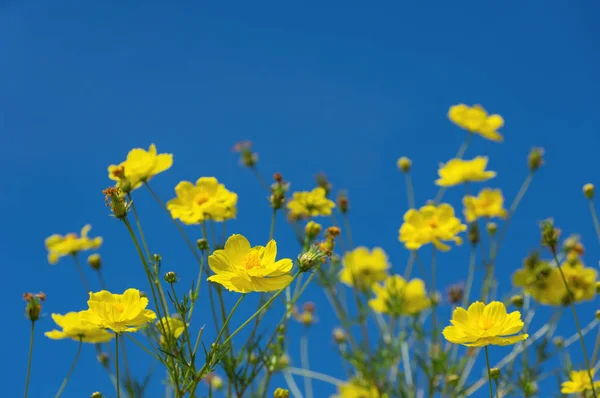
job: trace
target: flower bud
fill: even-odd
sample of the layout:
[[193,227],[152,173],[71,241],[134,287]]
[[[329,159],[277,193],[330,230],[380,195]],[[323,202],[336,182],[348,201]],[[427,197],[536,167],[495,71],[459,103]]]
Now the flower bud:
[[101,258],[99,254],[93,254],[87,257],[89,258],[87,259],[89,266],[95,270],[100,270],[102,265],[102,263]]
[[313,221],[309,221],[305,226],[305,230],[306,238],[310,241],[314,240],[320,233],[322,229],[322,225]]
[[99,392],[95,392],[91,394],[90,398],[103,398],[103,395]]
[[132,186],[131,182],[127,179],[121,179],[118,184],[119,189],[125,194],[129,194],[132,190],[133,187]]
[[323,260],[327,254],[322,251],[315,244],[309,248],[309,250],[301,254],[298,258],[298,265],[301,272],[306,272],[310,270],[317,265],[321,264]]
[[596,293],[599,294],[600,294],[600,282],[596,282],[595,286],[596,288]]
[[522,295],[515,295],[510,298],[511,302],[515,307],[520,308],[523,306],[523,302],[524,300]]
[[411,160],[407,157],[400,157],[397,161],[397,166],[400,171],[404,173],[406,173],[410,172],[412,165],[412,164]]
[[492,222],[488,222],[486,225],[486,227],[487,231],[490,236],[494,236],[496,234],[498,227],[496,223]]
[[562,337],[558,336],[553,338],[553,344],[558,348],[562,348],[564,345],[564,340]]
[[553,253],[557,253],[556,252],[561,231],[554,226],[552,218],[542,221],[541,225],[542,239],[542,245],[548,247]]
[[333,338],[336,343],[339,344],[345,343],[347,339],[346,334],[341,328],[335,328],[332,333]]
[[256,354],[254,353],[250,353],[248,360],[249,360],[250,364],[256,364],[258,362],[258,358]]
[[542,148],[533,148],[530,152],[528,156],[528,166],[531,172],[535,172],[540,167],[544,164],[543,154],[544,156],[544,149]]
[[107,204],[110,208],[114,216],[119,219],[123,219],[127,217],[127,214],[130,208],[130,203],[128,203],[123,192],[118,188],[114,187],[110,187],[102,191],[105,196],[105,200]]
[[526,396],[532,396],[537,395],[538,391],[539,390],[536,382],[534,381],[526,381],[528,382],[524,383],[523,390],[524,394],[526,394]]
[[499,368],[491,368],[490,371],[490,376],[492,380],[499,379],[501,374],[501,373]]
[[209,381],[209,383],[213,390],[217,390],[217,391],[223,388],[224,384],[224,383],[222,378],[218,376],[213,374]]
[[600,310],[596,310],[595,315],[596,319],[599,319],[600,321]]
[[456,284],[449,287],[447,295],[448,301],[452,304],[459,304],[463,299],[464,293],[464,289],[462,284]]
[[207,250],[209,250],[209,245],[207,239],[201,238],[197,240],[197,246],[199,250],[203,252]]
[[41,302],[46,300],[46,295],[42,293],[38,294],[26,293],[22,296],[27,302],[25,310],[25,315],[30,321],[34,322],[38,320],[40,316],[42,306]]
[[315,312],[316,306],[314,302],[307,302],[303,304],[303,310],[312,314],[313,313]]
[[346,214],[348,212],[349,208],[349,200],[347,194],[344,192],[339,192],[337,198],[337,204],[339,209],[342,214]]
[[595,191],[595,187],[593,184],[589,183],[588,183],[583,186],[583,192],[586,198],[589,199],[593,199],[594,197]]
[[456,384],[459,380],[461,378],[457,375],[455,374],[451,374],[447,376],[446,377],[446,383],[452,385]]
[[251,168],[255,166],[258,160],[258,154],[253,152],[252,151],[252,142],[248,141],[243,141],[238,143],[234,146],[233,151],[241,153],[240,163],[245,166]]
[[318,173],[315,177],[318,186],[323,188],[326,192],[326,196],[328,196],[332,188],[332,186],[330,182],[329,182],[325,173]]
[[166,274],[165,272],[164,279],[166,283],[172,284],[177,282],[177,276],[175,272],[167,272]]
[[435,306],[439,304],[441,300],[440,294],[437,292],[432,292],[431,297],[430,295],[431,305],[434,306]]
[[288,398],[290,397],[290,393],[289,390],[281,388],[277,388],[274,393],[273,397],[276,398]]
[[102,366],[107,367],[109,364],[109,357],[107,353],[101,352],[99,354],[98,352],[97,359],[98,361]]
[[476,245],[479,242],[480,238],[479,228],[478,223],[474,222],[469,225],[468,235],[468,239],[469,241],[472,245]]

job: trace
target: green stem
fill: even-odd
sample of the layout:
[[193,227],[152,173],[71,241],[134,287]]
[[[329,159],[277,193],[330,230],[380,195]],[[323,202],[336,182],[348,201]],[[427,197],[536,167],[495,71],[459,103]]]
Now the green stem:
[[[309,370],[308,347],[308,336],[306,331],[302,336],[300,341],[301,359],[301,364],[303,369]],[[305,393],[307,398],[312,398],[313,396],[312,383],[311,378],[305,375],[304,378],[304,385]]]
[[35,321],[31,319],[31,331],[29,347],[28,361],[26,377],[25,388],[24,397],[27,398],[28,394],[28,389],[30,378],[33,348],[34,342],[34,333]]
[[160,362],[161,360],[156,354],[151,351],[138,341],[129,333],[128,332],[125,336],[130,339],[139,347],[154,359]]
[[[188,330],[188,326],[186,320],[186,316],[185,312],[180,314],[182,319],[184,320],[183,324],[184,328],[184,335],[187,342],[187,346],[189,351],[190,359],[192,367],[195,369],[194,366],[194,353],[191,346],[191,342],[190,335]],[[180,303],[179,302],[176,291],[174,287],[173,283],[170,283],[171,290],[173,295],[173,298],[178,305]]]
[[[235,311],[241,302],[242,300],[246,295],[246,293],[243,293],[237,301],[230,312],[221,329],[216,339],[215,340],[215,344],[218,344],[220,339],[221,338]],[[223,344],[224,347],[231,338],[232,336],[231,336],[225,340]]]
[[462,306],[466,308],[469,302],[470,294],[473,282],[476,264],[476,247],[474,244],[471,248],[469,263],[468,275],[463,298]]
[[412,177],[408,171],[406,174],[405,172],[405,182],[407,191],[407,195],[408,205],[410,209],[415,208],[415,201],[414,190],[412,181]]
[[600,222],[599,222],[597,213],[592,199],[590,199],[589,202],[590,211],[592,216],[593,221],[595,230],[599,241],[600,241]]
[[488,377],[490,393],[490,398],[492,398],[494,397],[492,380],[491,373],[490,361],[489,360],[488,346],[486,344],[485,349],[486,358]]
[[[431,269],[431,278],[432,296],[436,295],[436,256],[437,250],[434,245],[432,248]],[[432,310],[432,325],[433,341],[436,345],[438,340],[437,325],[437,304],[434,304]]]
[[107,285],[105,281],[102,273],[101,270],[98,270],[97,272],[99,281],[101,286],[103,290],[108,290],[107,287]]
[[116,333],[115,340],[116,351],[115,356],[116,376],[116,378],[117,398],[120,398],[120,381],[119,376],[120,378],[119,369],[119,335],[117,334]]
[[[459,149],[455,157],[455,158],[459,159],[462,159],[468,147],[473,134],[474,133],[468,133],[465,139],[459,148]],[[444,195],[447,188],[445,187],[440,187],[440,188],[434,200],[434,201],[437,205],[440,202]]]
[[92,291],[89,286],[89,285],[85,276],[85,274],[80,264],[78,259],[77,254],[73,254],[73,257],[76,269],[77,269],[81,279],[83,285],[87,292],[91,292]]
[[346,213],[342,214],[342,218],[346,232],[346,235],[348,243],[348,250],[352,250],[353,246],[353,244],[351,228],[349,220],[346,214],[344,214]]
[[74,360],[64,380],[63,381],[59,390],[55,397],[55,398],[59,398],[66,386],[71,375],[75,368],[79,358],[81,351],[82,345],[82,341],[80,337],[77,352]]

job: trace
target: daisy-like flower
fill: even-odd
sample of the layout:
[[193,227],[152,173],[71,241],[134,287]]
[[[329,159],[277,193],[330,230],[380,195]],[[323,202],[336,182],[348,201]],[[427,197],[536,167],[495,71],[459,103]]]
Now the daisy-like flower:
[[105,290],[96,293],[90,292],[88,303],[89,310],[84,312],[84,319],[97,327],[109,329],[116,333],[129,332],[134,332],[156,319],[156,314],[151,310],[146,309],[148,302],[147,297],[140,297],[140,290],[129,288],[122,294],[113,294]]
[[[161,341],[164,341],[165,335],[173,338],[174,339],[178,339],[185,330],[185,326],[183,321],[178,318],[168,317],[164,317],[155,323],[156,327],[161,334]],[[164,329],[164,334],[162,333]]]
[[125,181],[129,184],[130,189],[135,189],[141,186],[145,182],[154,176],[169,169],[173,163],[173,154],[158,154],[155,144],[151,144],[148,151],[141,148],[134,148],[128,154],[126,160],[118,165],[110,165],[108,168],[108,175],[110,179],[118,182],[121,187]]
[[528,338],[527,334],[515,334],[520,332],[524,325],[521,319],[521,315],[518,310],[508,314],[505,306],[502,302],[494,301],[487,305],[481,302],[476,302],[470,305],[467,311],[459,306],[453,313],[451,322],[453,326],[446,327],[442,332],[443,336],[451,343],[460,344],[471,347],[480,347],[490,345],[498,345],[502,346],[515,344]]
[[209,266],[215,275],[210,276],[208,280],[220,284],[229,290],[241,293],[276,291],[289,285],[293,278],[289,273],[293,265],[292,259],[286,258],[276,261],[277,248],[275,240],[269,241],[265,247],[261,246],[251,247],[249,242],[243,235],[235,234],[228,238],[223,250],[216,250],[209,258]]
[[355,378],[345,383],[338,386],[338,394],[330,396],[330,398],[388,398],[388,395],[384,393],[380,393],[376,386]]
[[435,181],[436,185],[447,187],[456,185],[467,182],[479,182],[486,181],[496,176],[496,172],[492,171],[486,171],[488,160],[488,158],[484,156],[478,156],[471,160],[466,160],[455,158],[440,166],[438,173],[440,178]]
[[335,203],[326,197],[326,190],[322,187],[318,187],[309,192],[294,192],[292,200],[287,203],[287,207],[290,212],[290,216],[295,219],[298,219],[317,216],[328,216],[332,214],[332,210],[335,206]]
[[419,210],[413,209],[408,210],[404,216],[404,222],[399,231],[399,240],[404,243],[407,249],[412,250],[416,250],[426,244],[431,243],[440,250],[447,251],[451,248],[441,241],[453,241],[460,246],[462,240],[458,235],[460,232],[465,231],[467,227],[456,217],[453,207],[448,204],[441,204],[439,205],[427,205],[420,208]]
[[387,276],[387,271],[390,267],[387,256],[383,249],[377,247],[371,250],[365,247],[357,247],[357,248],[345,254],[343,258],[343,267],[340,273],[340,281],[349,286],[357,286],[363,288],[370,288],[374,283],[385,280]]
[[595,370],[591,369],[589,373],[587,370],[574,371],[574,370],[570,372],[570,380],[566,381],[561,384],[561,394],[567,394],[582,393],[586,391],[591,391],[594,389],[600,389],[600,381],[592,381],[589,374],[591,372],[592,378],[595,374]]
[[184,224],[197,224],[207,220],[220,221],[235,218],[237,210],[237,194],[226,189],[224,185],[219,183],[217,179],[213,177],[201,177],[196,181],[195,185],[187,181],[183,181],[178,184],[175,189],[177,197],[171,200],[167,203],[167,207],[170,211],[173,218],[181,220]]
[[420,279],[416,278],[408,282],[404,278],[399,275],[392,275],[387,278],[382,285],[376,284],[372,287],[375,297],[369,300],[369,306],[375,311],[379,313],[384,313],[392,316],[409,315],[417,314],[430,306],[431,304],[426,292],[424,282]]
[[496,217],[505,218],[507,215],[507,211],[503,208],[504,200],[501,189],[492,189],[486,188],[481,190],[477,196],[466,196],[463,198],[464,212],[465,218],[467,222],[472,222],[481,217]]
[[69,338],[78,341],[89,343],[102,343],[111,340],[115,335],[87,321],[85,311],[80,312],[70,312],[63,315],[59,314],[51,314],[53,321],[63,330],[54,330],[46,332],[45,334],[48,338],[57,340]]
[[52,235],[45,240],[45,245],[48,252],[48,260],[50,264],[56,264],[60,258],[65,256],[74,255],[81,251],[85,251],[99,248],[102,243],[102,237],[89,238],[88,234],[91,229],[91,225],[87,224],[81,230],[80,237],[75,233],[70,233],[64,236],[57,234]]
[[448,114],[449,119],[458,126],[472,133],[476,133],[490,140],[499,142],[503,141],[503,137],[497,130],[504,126],[504,120],[500,115],[496,114],[489,115],[481,105],[475,105],[471,107],[464,104],[459,104],[450,107]]

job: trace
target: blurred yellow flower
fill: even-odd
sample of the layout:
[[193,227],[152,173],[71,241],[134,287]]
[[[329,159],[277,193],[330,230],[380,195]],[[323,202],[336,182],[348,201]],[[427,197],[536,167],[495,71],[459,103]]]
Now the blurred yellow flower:
[[451,322],[453,326],[445,327],[442,333],[447,340],[452,343],[465,345],[471,347],[478,347],[490,345],[498,345],[502,346],[514,344],[528,338],[527,334],[514,335],[522,330],[524,324],[521,319],[521,315],[518,310],[508,314],[505,306],[502,302],[494,301],[487,305],[481,302],[476,302],[470,305],[467,311],[459,306],[453,313]]
[[485,170],[488,162],[488,158],[483,156],[478,156],[471,160],[464,160],[456,158],[451,160],[446,163],[441,165],[438,172],[440,178],[435,181],[436,185],[445,187],[452,186],[467,182],[479,182],[486,181],[496,176],[496,172]]
[[131,189],[136,189],[152,177],[160,173],[169,169],[173,163],[173,154],[157,154],[156,146],[151,144],[148,151],[141,148],[134,148],[128,154],[126,160],[118,165],[110,165],[108,168],[108,174],[110,179],[116,181],[121,185],[126,180],[130,185]]
[[51,314],[52,318],[57,325],[62,328],[62,331],[56,330],[49,331],[44,334],[49,338],[54,339],[63,339],[70,338],[74,340],[89,343],[102,343],[111,340],[115,335],[87,321],[85,311],[80,312],[70,312],[63,315],[59,314]]
[[358,379],[353,379],[345,383],[338,386],[338,394],[332,396],[329,398],[386,398],[389,396],[384,393],[380,393],[376,386],[367,383]]
[[460,246],[462,239],[456,235],[468,228],[455,216],[454,209],[448,204],[441,204],[437,206],[433,205],[422,206],[419,210],[413,209],[408,210],[404,216],[404,222],[399,231],[399,240],[404,243],[407,249],[412,250],[416,250],[425,244],[432,243],[440,250],[446,251],[451,248],[442,242],[451,240]]
[[375,311],[379,313],[384,313],[392,316],[407,315],[414,315],[429,307],[431,304],[426,292],[424,282],[420,279],[416,278],[408,282],[404,278],[399,275],[392,275],[387,278],[382,285],[376,284],[372,287],[375,297],[369,300],[369,306]]
[[374,283],[385,280],[387,276],[387,271],[390,267],[387,256],[383,249],[377,247],[370,251],[365,247],[359,247],[346,253],[343,258],[343,267],[340,273],[340,281],[349,286],[357,286],[363,288],[370,288]]
[[91,225],[87,224],[81,230],[80,237],[75,233],[70,233],[64,236],[55,234],[45,239],[45,245],[48,252],[48,260],[50,264],[56,264],[60,258],[65,256],[74,255],[81,251],[85,251],[99,248],[102,243],[102,238],[98,237],[92,238],[88,237],[88,232],[92,229]]
[[504,120],[500,115],[496,114],[489,115],[481,105],[475,105],[471,107],[464,104],[459,104],[450,107],[448,114],[449,119],[454,123],[460,127],[467,130],[472,133],[479,133],[482,137],[499,142],[503,141],[503,136],[496,131],[504,125]]
[[292,282],[292,277],[289,273],[293,265],[292,259],[287,258],[276,261],[277,248],[275,240],[268,241],[266,247],[260,246],[251,247],[249,242],[243,235],[235,234],[228,238],[223,250],[215,250],[209,258],[209,266],[215,275],[209,277],[208,280],[220,284],[230,291],[245,293],[257,291],[262,292],[274,291],[286,287]]
[[309,192],[294,192],[292,200],[287,203],[287,207],[290,212],[290,216],[297,219],[310,217],[313,216],[327,216],[332,214],[332,210],[335,206],[335,203],[326,197],[326,191],[323,187],[318,187]]
[[98,327],[110,329],[116,333],[129,332],[135,331],[156,319],[156,314],[151,310],[146,309],[148,302],[147,297],[140,297],[140,290],[129,288],[122,294],[113,294],[105,290],[96,293],[90,292],[88,303],[89,310],[84,312],[86,320]]
[[[178,339],[181,334],[185,331],[185,326],[182,320],[178,318],[168,317],[164,317],[155,323],[155,325],[161,334],[163,334],[163,328],[166,335],[171,336],[175,339]],[[161,341],[164,337],[164,335],[161,335]]]
[[170,211],[173,218],[181,220],[184,224],[197,224],[207,220],[220,221],[235,218],[237,210],[237,194],[226,189],[224,185],[219,183],[217,179],[213,177],[202,177],[197,180],[195,185],[187,181],[183,181],[178,184],[175,189],[177,197],[171,200],[167,203],[167,207]]
[[466,196],[463,198],[464,212],[465,218],[467,222],[472,222],[481,217],[496,217],[505,218],[507,215],[507,211],[503,208],[504,200],[502,193],[500,189],[493,189],[485,188],[479,192],[478,196]]
[[[567,394],[582,393],[586,391],[592,391],[592,389],[600,389],[600,381],[594,381],[592,386],[592,380],[590,380],[590,376],[588,370],[574,371],[574,370],[570,372],[570,380],[566,381],[561,384],[561,394]],[[592,377],[595,375],[595,369],[590,370]]]

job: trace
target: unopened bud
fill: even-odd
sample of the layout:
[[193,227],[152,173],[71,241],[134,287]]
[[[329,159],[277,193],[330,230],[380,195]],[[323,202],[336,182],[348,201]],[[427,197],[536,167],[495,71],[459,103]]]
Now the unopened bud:
[[313,221],[309,221],[305,226],[305,230],[306,238],[311,241],[315,239],[320,233],[322,228],[321,224],[317,223]]
[[450,286],[447,293],[448,301],[452,304],[456,304],[460,303],[463,299],[464,295],[464,289],[462,284],[456,284],[451,286]]
[[276,182],[280,183],[283,179],[282,174],[278,172],[276,172],[275,174],[274,172],[273,178]]
[[326,192],[326,196],[328,196],[330,191],[331,191],[332,187],[331,183],[329,182],[325,173],[320,173],[315,176],[316,180],[318,186],[323,188]]
[[276,398],[288,398],[290,397],[290,393],[289,390],[281,388],[277,388],[274,393],[273,397]]
[[207,239],[201,238],[197,240],[197,246],[200,251],[205,251],[209,249],[209,245]]
[[544,149],[542,148],[533,148],[530,152],[528,156],[528,166],[530,170],[530,171],[534,172],[541,167],[544,163],[543,154],[544,156]]
[[347,339],[346,334],[341,328],[335,328],[332,333],[333,338],[336,343],[339,344],[345,343]]
[[498,227],[496,223],[492,222],[488,222],[486,225],[486,227],[487,231],[490,236],[494,236],[496,234]]
[[97,355],[97,359],[100,364],[105,367],[107,367],[109,363],[109,357],[107,353],[101,352]]
[[223,379],[220,377],[216,375],[213,375],[210,379],[209,383],[213,390],[219,390],[223,388],[224,384]]
[[564,346],[564,339],[561,337],[558,336],[553,338],[553,343],[556,347],[561,348]]
[[515,295],[511,297],[511,302],[515,307],[520,308],[524,305],[523,304],[524,300],[522,295]]
[[600,294],[600,282],[596,282],[595,286],[596,288],[596,293],[599,294]]
[[441,300],[441,297],[439,293],[437,292],[433,292],[430,297],[432,307],[433,306],[435,306],[439,304]]
[[107,204],[110,208],[114,216],[119,219],[123,219],[126,218],[130,207],[130,203],[128,203],[123,193],[120,188],[114,187],[110,187],[102,191],[105,196],[105,200]]
[[347,194],[344,192],[340,192],[338,195],[337,200],[337,204],[339,209],[342,214],[346,214],[348,212],[349,208],[349,200]]
[[588,183],[583,186],[583,192],[586,198],[591,199],[595,198],[594,197],[595,191],[595,187],[593,184],[589,183]]
[[327,229],[327,236],[334,237],[336,237],[341,234],[341,231],[339,227],[332,226]]
[[167,272],[166,274],[165,272],[164,279],[166,283],[172,284],[177,282],[177,276],[175,272]]
[[501,373],[499,368],[491,368],[490,371],[490,376],[492,380],[494,380],[500,378]]
[[397,161],[397,166],[400,171],[404,173],[408,173],[411,169],[412,165],[412,161],[407,157],[400,157]]
[[596,319],[599,319],[600,321],[600,310],[596,310],[595,315]]
[[468,239],[469,241],[472,245],[476,245],[479,241],[480,239],[479,228],[478,223],[474,222],[469,225],[468,235]]
[[91,394],[90,398],[103,398],[103,395],[99,392],[95,392]]
[[131,192],[133,187],[132,186],[131,182],[127,179],[123,179],[119,181],[118,186],[121,191],[125,194],[127,194]]
[[93,254],[87,257],[89,258],[87,259],[89,266],[95,270],[100,270],[102,265],[102,263],[101,258],[99,254]]
[[309,250],[301,254],[298,258],[298,265],[301,272],[305,272],[309,271],[317,265],[322,263],[327,254],[320,250],[317,246],[314,245],[309,248]]
[[528,381],[524,384],[523,389],[523,391],[526,396],[530,396],[537,395],[539,389],[537,383],[534,381]]
[[555,253],[558,246],[558,242],[560,235],[561,231],[555,227],[552,219],[549,219],[542,221],[541,225],[542,241],[542,245],[549,247],[552,252]]
[[303,310],[310,313],[314,313],[316,308],[316,306],[314,302],[307,302],[303,304]]
[[452,385],[456,384],[459,380],[460,379],[458,375],[454,374],[451,374],[446,377],[446,383]]

